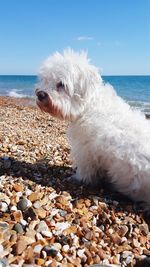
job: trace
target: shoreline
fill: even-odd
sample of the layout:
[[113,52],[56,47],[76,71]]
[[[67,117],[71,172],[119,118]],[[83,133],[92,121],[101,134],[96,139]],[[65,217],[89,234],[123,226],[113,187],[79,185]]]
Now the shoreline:
[[[11,105],[18,106],[27,107],[38,108],[36,104],[36,97],[27,97],[19,98],[7,96],[0,96],[0,105],[2,105],[3,107],[3,105],[7,106]],[[146,119],[150,119],[150,113],[143,112],[141,113],[145,114]]]
[[26,97],[22,98],[18,98],[7,96],[0,96],[0,105],[7,105],[5,106],[14,105],[23,106],[36,107],[36,102],[35,98]]

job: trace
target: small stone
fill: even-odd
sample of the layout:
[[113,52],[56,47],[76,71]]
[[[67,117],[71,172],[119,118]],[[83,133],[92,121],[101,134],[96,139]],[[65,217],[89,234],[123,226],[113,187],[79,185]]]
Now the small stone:
[[37,209],[41,208],[41,202],[37,200],[37,201],[34,202],[33,205],[34,208]]
[[[97,264],[101,261],[99,256],[97,255],[96,254],[93,258],[93,263],[95,264]],[[94,265],[96,266],[98,265]]]
[[132,242],[134,247],[136,248],[140,247],[140,242],[139,244],[138,240],[133,238]]
[[49,231],[41,231],[41,233],[43,236],[51,238],[52,237],[52,233]]
[[92,232],[90,231],[85,234],[85,237],[87,240],[91,240],[93,235],[92,236]]
[[127,263],[125,264],[130,264],[132,260],[132,256],[128,256],[125,261]]
[[28,207],[30,208],[26,209],[24,213],[25,219],[32,218],[30,219],[35,220],[37,217],[37,215],[35,211],[32,207]]
[[48,267],[48,266],[52,266],[52,260],[49,260],[45,262],[45,266]]
[[17,233],[23,233],[24,231],[21,224],[20,223],[16,223],[13,228]]
[[39,254],[40,254],[41,251],[43,247],[41,244],[39,244],[35,246],[33,250],[34,253]]
[[49,256],[53,257],[57,256],[58,252],[56,249],[50,246],[45,246],[43,249],[43,251],[45,251],[48,257]]
[[16,243],[17,239],[17,235],[18,234],[14,233],[10,236],[10,242],[12,243]]
[[42,266],[45,262],[45,260],[41,258],[37,258],[36,260],[35,258],[35,262],[38,266]]
[[26,220],[22,219],[21,218],[20,222],[23,227],[24,227],[28,224]]
[[56,258],[57,261],[60,262],[62,261],[63,257],[60,252],[58,252]]
[[59,212],[60,216],[65,217],[67,213],[65,210],[61,210],[60,208]]
[[121,238],[116,232],[114,235],[113,233],[110,237],[114,244],[115,244],[119,245],[121,242]]
[[34,202],[40,199],[41,199],[42,195],[42,194],[38,192],[34,192],[29,195],[29,200],[32,202]]
[[127,233],[129,229],[128,228],[126,225],[122,225],[118,231],[119,236],[124,237]]
[[43,221],[40,221],[40,222],[37,226],[36,228],[37,232],[45,231],[49,231],[49,229],[45,221],[41,220]]
[[7,259],[3,258],[4,259],[0,259],[0,267],[8,267],[9,265]]
[[26,235],[26,236],[35,240],[36,231],[34,230],[27,230]]
[[16,192],[22,192],[24,190],[24,186],[21,184],[14,184],[13,187]]
[[107,258],[107,256],[104,250],[100,248],[99,248],[97,253],[99,256],[101,260],[103,260]]
[[26,263],[28,263],[32,264],[34,259],[34,256],[33,249],[30,245],[30,247],[28,247],[26,251],[25,256]]
[[80,258],[82,258],[84,254],[85,250],[86,249],[78,249],[77,254]]
[[6,202],[0,202],[0,211],[5,212],[7,212],[8,208],[8,206]]
[[68,237],[64,235],[61,235],[58,239],[57,237],[57,242],[58,242],[63,246],[68,244]]
[[0,222],[0,228],[5,229],[7,229],[9,226],[9,224],[5,222]]
[[17,207],[16,206],[13,206],[9,209],[13,212],[14,211],[17,211]]
[[39,220],[32,220],[29,224],[29,228],[30,230],[34,230],[38,225],[39,224]]
[[141,224],[143,225],[139,225],[139,228],[142,234],[147,235],[148,235],[149,231],[149,228],[147,224]]
[[127,257],[132,256],[132,252],[130,251],[124,251],[122,254],[122,258],[126,259]]
[[14,212],[13,213],[12,215],[13,217],[16,222],[20,222],[22,220],[20,219],[24,219],[23,218],[21,210],[18,210]]
[[54,242],[53,247],[57,249],[56,250],[60,251],[62,247],[63,246],[59,243],[55,243]]
[[0,257],[3,253],[4,249],[2,245],[0,243]]
[[150,250],[144,249],[143,252],[144,255],[149,256],[150,256]]
[[68,252],[70,247],[68,246],[70,245],[65,245],[62,247],[62,251],[67,252]]
[[43,240],[44,242],[44,239],[42,235],[40,233],[36,233],[35,238],[36,236],[36,240]]
[[58,236],[60,234],[66,229],[70,227],[70,224],[67,222],[58,222],[55,224],[55,228],[57,231]]
[[46,214],[46,210],[41,207],[42,208],[37,208],[36,211],[37,214],[40,219],[44,219],[45,218],[47,213]]
[[19,240],[18,240],[16,244],[13,246],[15,256],[16,255],[21,255],[26,248],[27,247],[27,243],[25,241]]
[[18,202],[17,206],[18,208],[18,209],[22,211],[26,210],[27,206],[28,208],[28,203],[27,199],[23,198]]
[[47,258],[47,254],[43,249],[40,254],[40,257],[46,259]]

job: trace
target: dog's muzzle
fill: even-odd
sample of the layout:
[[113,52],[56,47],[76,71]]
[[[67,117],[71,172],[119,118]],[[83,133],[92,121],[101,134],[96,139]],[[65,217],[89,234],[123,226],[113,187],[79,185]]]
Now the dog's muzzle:
[[44,101],[48,99],[48,94],[46,92],[42,91],[39,91],[37,88],[36,93],[36,95],[38,99],[40,102]]

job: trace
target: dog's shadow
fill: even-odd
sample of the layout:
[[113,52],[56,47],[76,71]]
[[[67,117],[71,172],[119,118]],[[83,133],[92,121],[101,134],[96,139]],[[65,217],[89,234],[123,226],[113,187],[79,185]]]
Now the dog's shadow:
[[[72,168],[67,166],[50,165],[46,159],[39,160],[34,163],[24,162],[26,161],[20,161],[14,158],[10,157],[0,157],[0,176],[4,175],[16,178],[22,177],[25,180],[30,180],[34,182],[43,186],[51,187],[56,190],[57,194],[63,191],[67,191],[71,195],[73,199],[87,198],[91,196],[95,196],[100,197],[101,201],[105,202],[116,209],[117,213],[119,211],[129,212],[129,207],[133,213],[137,214],[139,211],[138,207],[129,199],[121,194],[113,190],[111,185],[107,183],[103,183],[99,185],[95,186],[89,186],[82,184],[79,185],[68,180],[68,178],[72,176],[74,172]],[[143,215],[146,221],[150,222],[149,216]],[[116,201],[120,204],[115,206]]]

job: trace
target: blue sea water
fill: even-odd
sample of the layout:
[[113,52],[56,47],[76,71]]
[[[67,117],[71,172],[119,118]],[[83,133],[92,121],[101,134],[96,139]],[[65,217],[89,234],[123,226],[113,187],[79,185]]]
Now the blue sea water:
[[[119,95],[125,99],[131,105],[135,107],[140,109],[145,112],[150,113],[150,76],[103,76],[103,80],[106,82],[110,83],[114,87],[118,94]],[[36,84],[38,80],[37,76],[19,75],[0,75],[0,95],[6,96],[17,97],[30,97],[34,96],[34,91]]]

